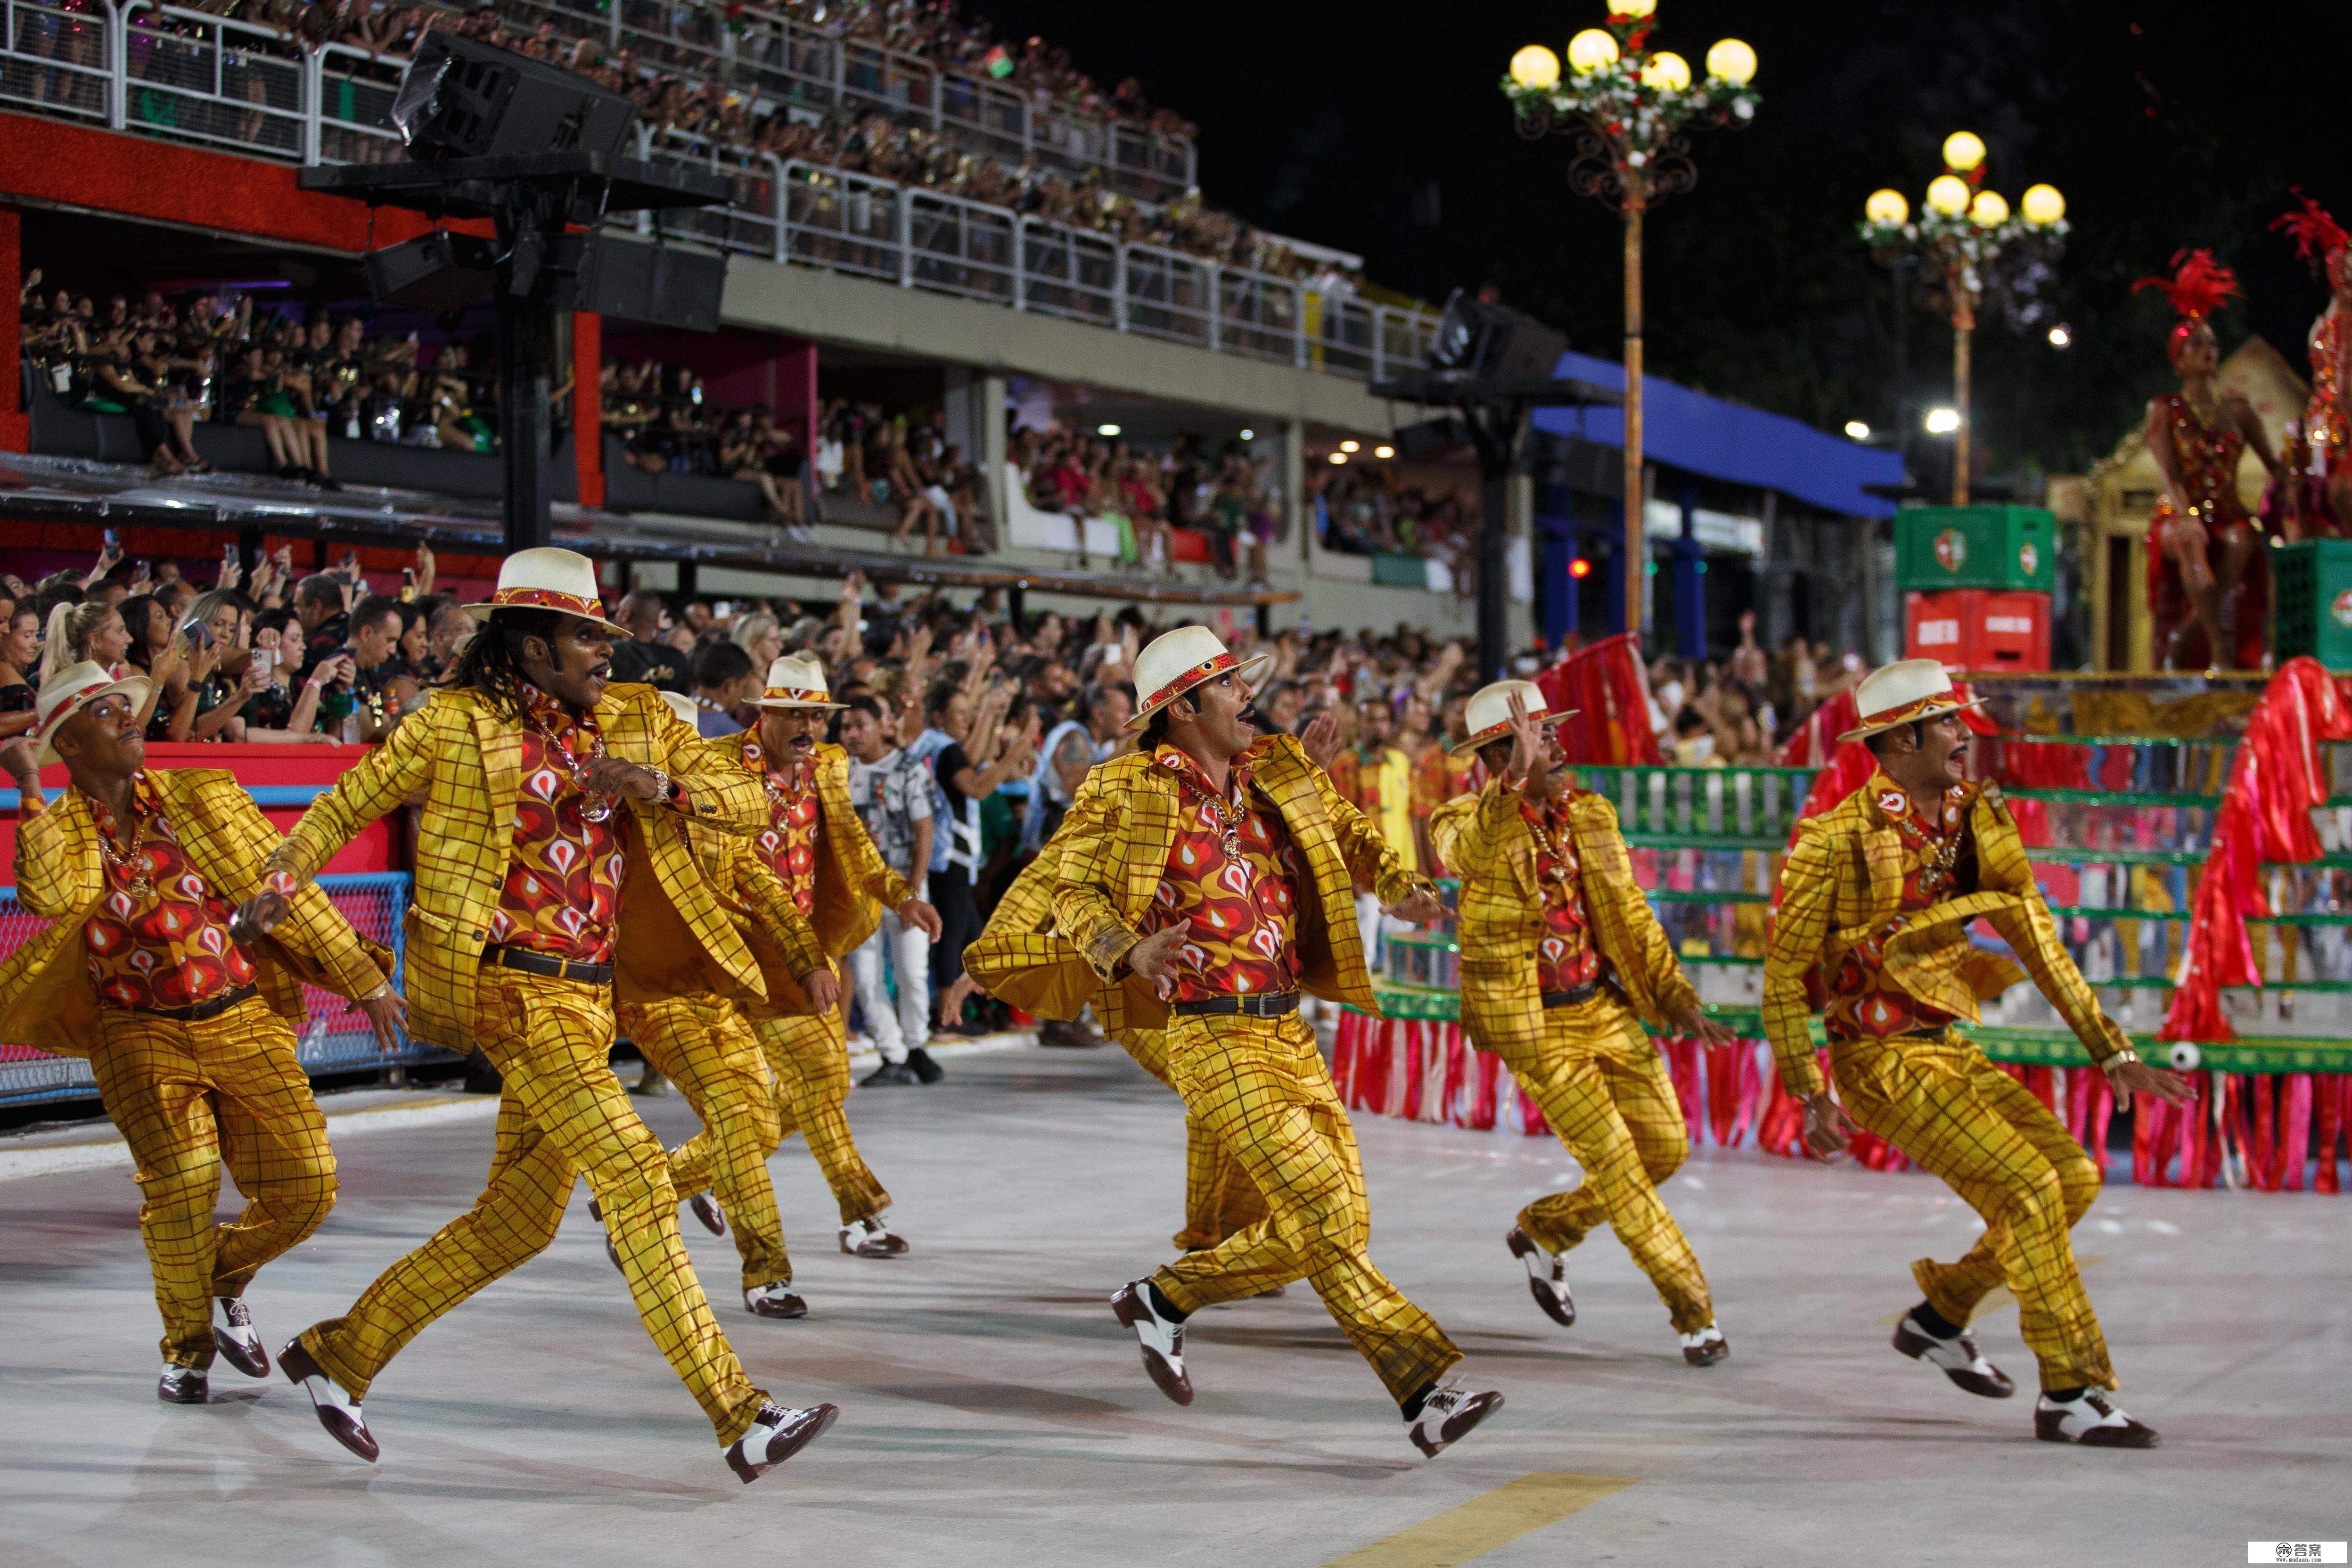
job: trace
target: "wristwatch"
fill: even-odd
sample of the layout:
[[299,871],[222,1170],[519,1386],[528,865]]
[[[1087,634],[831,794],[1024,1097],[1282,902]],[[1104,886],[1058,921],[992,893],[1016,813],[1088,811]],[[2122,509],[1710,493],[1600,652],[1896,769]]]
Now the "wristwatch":
[[647,768],[656,782],[656,795],[655,798],[657,803],[667,804],[674,799],[674,787],[670,776],[665,768],[656,765]]

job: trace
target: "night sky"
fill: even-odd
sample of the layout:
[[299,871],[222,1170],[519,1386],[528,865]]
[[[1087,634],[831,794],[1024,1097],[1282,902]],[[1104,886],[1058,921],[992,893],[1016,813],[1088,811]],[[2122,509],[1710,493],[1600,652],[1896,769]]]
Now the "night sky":
[[[2147,396],[2172,386],[2162,351],[2171,315],[2158,296],[2128,290],[2182,246],[2208,246],[2238,269],[2248,297],[2219,317],[2224,353],[2259,331],[2304,372],[2304,335],[2326,292],[2266,224],[2298,183],[2352,226],[2352,7],[2315,4],[2238,8],[2075,4],[1773,5],[1662,0],[1653,43],[1700,64],[1710,43],[1729,33],[1759,50],[1761,106],[1752,127],[1695,137],[1698,188],[1654,210],[1647,227],[1648,362],[1652,372],[1836,430],[1852,417],[1889,428],[1896,397],[1894,282],[1853,233],[1867,193],[1892,184],[1917,207],[1951,129],[1975,130],[1990,146],[1989,185],[2011,198],[2043,180],[2063,192],[2073,229],[2049,302],[2075,345],[2053,351],[2045,325],[1978,332],[1976,431],[1998,474],[2081,471],[2137,423]],[[990,0],[973,6],[1004,37],[1045,36],[1107,86],[1128,75],[1202,125],[1201,178],[1208,201],[1267,228],[1363,254],[1371,280],[1437,301],[1455,284],[1496,283],[1507,300],[1566,329],[1577,349],[1615,358],[1622,322],[1619,219],[1566,189],[1569,140],[1521,141],[1497,86],[1513,49],[1532,40],[1562,51],[1569,35],[1602,18],[1592,3],[1356,8],[1207,0],[1160,10],[1057,0]],[[1920,408],[1948,398],[1951,334],[1939,317],[1909,305],[1910,429]]]

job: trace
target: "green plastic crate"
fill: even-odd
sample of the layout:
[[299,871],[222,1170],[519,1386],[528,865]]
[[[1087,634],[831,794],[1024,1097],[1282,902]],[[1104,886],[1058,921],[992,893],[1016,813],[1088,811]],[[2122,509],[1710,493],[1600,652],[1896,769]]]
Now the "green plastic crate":
[[2288,545],[2269,552],[2273,579],[2273,645],[2278,662],[2307,654],[2332,670],[2352,671],[2352,540],[2326,539]]
[[2043,509],[2013,506],[1905,508],[1895,516],[1897,590],[1930,592],[1959,588],[2019,589],[2048,593],[2053,590],[2056,544],[2054,514]]

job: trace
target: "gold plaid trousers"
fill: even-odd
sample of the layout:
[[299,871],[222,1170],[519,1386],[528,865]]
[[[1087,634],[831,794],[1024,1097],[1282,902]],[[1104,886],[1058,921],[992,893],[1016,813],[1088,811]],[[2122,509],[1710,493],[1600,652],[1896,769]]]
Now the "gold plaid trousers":
[[[1209,1248],[1267,1216],[1265,1202],[1240,1163],[1223,1150],[1202,1117],[1187,1110],[1185,1225],[1172,1238],[1173,1245],[1187,1251]],[[1112,1029],[1112,1037],[1145,1070],[1172,1091],[1176,1087],[1169,1068],[1166,1034],[1162,1029]]]
[[[337,1187],[334,1159],[289,1025],[257,996],[205,1021],[181,1022],[121,1009],[100,1009],[91,1064],[104,1107],[129,1143],[142,1199],[139,1220],[165,1330],[161,1347],[167,1363],[205,1369],[215,1357],[211,1328],[214,1298],[242,1296],[257,1269],[312,1234],[333,1206]],[[224,1164],[247,1202],[236,1220],[215,1224],[214,1214]]]
[[[762,1150],[763,1160],[796,1131],[803,1134],[837,1202],[843,1226],[879,1215],[890,1205],[891,1197],[859,1155],[844,1109],[851,1084],[844,1008],[838,1005],[824,1016],[802,1016],[753,1019],[751,1026],[773,1078],[776,1135]],[[672,1179],[678,1191],[688,1194],[713,1186],[718,1152],[707,1127],[670,1154]],[[773,1242],[780,1258],[783,1250],[779,1221]]]
[[1517,1216],[1519,1228],[1549,1252],[1562,1253],[1577,1246],[1593,1229],[1606,1223],[1655,1286],[1678,1333],[1694,1333],[1715,1321],[1707,1284],[1691,1247],[1656,1190],[1688,1155],[1687,1124],[1664,1063],[1636,1019],[1606,990],[1580,1005],[1544,1010],[1545,1043],[1539,1053],[1507,1053],[1504,1062],[1585,1172],[1575,1188],[1537,1199]]
[[316,1324],[300,1337],[305,1347],[334,1381],[357,1400],[408,1341],[446,1312],[546,1248],[558,1232],[576,1173],[584,1176],[601,1207],[637,1310],[655,1343],[710,1419],[723,1447],[750,1428],[766,1394],[751,1384],[713,1316],[677,1233],[675,1194],[660,1143],[641,1121],[607,1063],[615,1024],[605,988],[491,967],[480,969],[471,1007],[481,1047],[504,1079],[488,1183],[475,1205],[379,1276],[343,1317]]
[[1172,1017],[1166,1036],[1171,1074],[1187,1106],[1248,1174],[1267,1205],[1267,1216],[1205,1251],[1189,1253],[1153,1274],[1152,1281],[1178,1310],[1187,1312],[1306,1279],[1400,1405],[1423,1392],[1462,1356],[1430,1315],[1406,1299],[1372,1264],[1367,1253],[1370,1217],[1353,1131],[1309,1026],[1295,1012],[1272,1020],[1235,1016]]
[[2042,1388],[2116,1387],[2117,1382],[2071,1248],[2070,1230],[2093,1204],[2103,1183],[2097,1165],[2039,1098],[1991,1064],[1973,1044],[1948,1031],[1943,1039],[1832,1040],[1830,1061],[1843,1102],[1857,1121],[1948,1184],[1984,1219],[1987,1228],[1975,1247],[1955,1265],[1918,1259],[1912,1270],[1929,1305],[1951,1323],[1966,1323],[1993,1285],[2006,1285],[2019,1304],[2021,1337],[2038,1359]]
[[617,1011],[618,1026],[656,1070],[677,1086],[703,1124],[694,1169],[680,1173],[685,1147],[670,1157],[673,1186],[681,1196],[713,1188],[726,1209],[740,1258],[744,1289],[791,1280],[792,1272],[766,1161],[782,1139],[771,1072],[749,1020],[733,1003],[711,994],[623,1005]]

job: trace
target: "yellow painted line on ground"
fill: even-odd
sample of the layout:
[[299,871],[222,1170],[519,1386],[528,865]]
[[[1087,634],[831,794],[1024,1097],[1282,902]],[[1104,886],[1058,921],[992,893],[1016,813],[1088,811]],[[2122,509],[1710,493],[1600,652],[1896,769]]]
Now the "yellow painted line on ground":
[[1448,1510],[1331,1561],[1324,1568],[1454,1568],[1566,1518],[1592,1503],[1636,1483],[1639,1478],[1568,1473],[1528,1474]]

